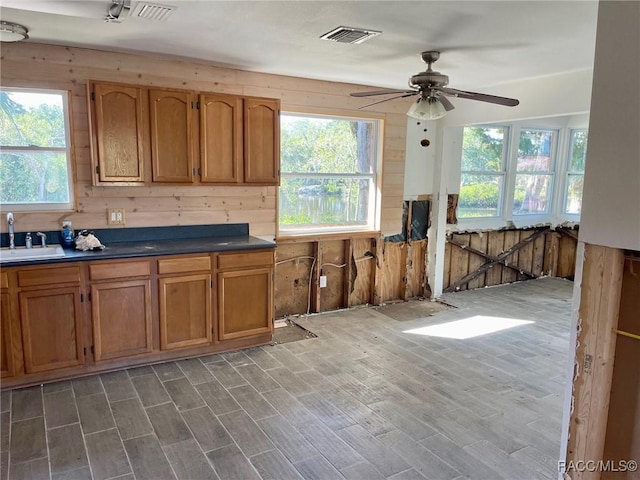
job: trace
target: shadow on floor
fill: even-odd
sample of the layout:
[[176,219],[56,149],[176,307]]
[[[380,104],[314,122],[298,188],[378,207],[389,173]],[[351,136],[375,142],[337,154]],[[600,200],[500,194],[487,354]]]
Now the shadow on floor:
[[284,321],[279,324],[285,323],[281,326],[277,326],[274,330],[273,339],[273,344],[280,344],[293,342],[313,338],[317,338],[317,335],[310,331],[300,326],[291,320],[286,318]]
[[418,301],[403,302],[374,307],[375,310],[397,321],[408,321],[428,317],[440,312],[456,308],[439,301],[435,301],[424,300]]

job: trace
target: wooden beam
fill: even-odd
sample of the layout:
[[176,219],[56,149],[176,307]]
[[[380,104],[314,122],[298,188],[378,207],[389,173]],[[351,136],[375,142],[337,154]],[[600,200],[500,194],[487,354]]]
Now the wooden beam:
[[[445,289],[444,292],[453,292],[458,290],[460,286],[465,284],[481,275],[495,266],[500,264],[509,267],[506,263],[503,263],[508,257],[516,252],[520,249],[534,240],[539,236],[545,234],[549,229],[549,227],[545,227],[535,232],[531,235],[520,241],[488,262],[484,264],[477,270],[465,276]],[[468,250],[471,248],[465,245],[464,250]],[[536,275],[530,272],[530,274],[535,276]],[[519,271],[517,267],[515,271]]]
[[[584,257],[580,305],[578,310],[580,328],[576,353],[576,373],[574,382],[573,401],[574,408],[570,423],[567,463],[582,461],[597,461],[603,459],[616,345],[616,335],[614,331],[617,327],[624,265],[624,252],[618,249],[586,244]],[[599,480],[601,472],[577,472],[570,472],[572,480]]]
[[459,243],[452,238],[447,240],[448,242],[466,251],[473,253],[486,259],[504,266],[513,270],[530,278],[531,279],[540,277],[534,273],[524,269],[520,268],[508,263],[507,261],[503,259],[501,260],[494,256],[470,246]]

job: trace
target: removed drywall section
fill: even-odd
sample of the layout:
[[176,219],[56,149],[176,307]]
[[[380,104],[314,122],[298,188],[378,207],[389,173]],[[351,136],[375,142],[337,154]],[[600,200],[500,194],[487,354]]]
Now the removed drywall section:
[[[640,451],[640,376],[638,370],[640,363],[640,339],[619,334],[616,340],[615,357],[605,444],[603,459],[614,461],[616,465],[620,465],[620,461],[636,460]],[[618,325],[617,330],[640,337],[640,273],[640,252],[633,255],[629,254],[625,261],[620,302]],[[640,472],[625,472],[613,474],[604,473],[602,479],[640,479]]]
[[548,226],[524,229],[496,230],[484,232],[455,232],[448,235],[445,250],[444,291],[456,291],[510,283],[546,275],[574,279],[577,236],[577,227],[559,227],[552,231]]

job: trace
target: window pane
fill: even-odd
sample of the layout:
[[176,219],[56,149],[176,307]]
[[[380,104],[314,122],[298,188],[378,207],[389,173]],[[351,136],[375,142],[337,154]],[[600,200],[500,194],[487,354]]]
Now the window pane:
[[549,197],[551,179],[551,175],[541,175],[519,174],[516,177],[513,214],[517,215],[528,214],[537,214],[548,213]]
[[346,119],[307,117],[288,115],[281,115],[281,169],[283,173],[373,173],[375,169],[375,123],[371,121]]
[[555,132],[551,131],[529,130],[522,130],[520,136],[517,163],[517,172],[538,172],[551,171],[552,167],[552,157],[554,142]]
[[280,230],[284,231],[302,227],[321,227],[357,225],[367,226],[369,217],[370,196],[373,186],[372,180],[368,179],[333,178],[294,178],[282,176],[279,194],[279,214]]
[[581,202],[583,190],[584,179],[584,175],[580,174],[569,174],[568,177],[567,193],[565,207],[565,213],[574,214],[580,214],[581,210]]
[[65,127],[65,119],[62,95],[40,93],[9,91],[0,91],[0,145],[11,146],[66,147]]
[[7,204],[14,203],[68,203],[70,199],[68,183],[67,158],[66,153],[54,152],[32,152],[28,151],[18,152],[4,152],[0,153],[0,201]]
[[501,192],[503,180],[503,175],[475,175],[463,173],[461,176],[461,185],[458,206],[458,218],[483,217],[494,217],[499,215],[499,209]]
[[588,135],[587,130],[573,130],[571,136],[571,144],[570,163],[569,170],[573,172],[584,172],[587,149],[587,141]]
[[462,157],[462,171],[478,171],[497,172],[502,171],[503,153],[506,132],[507,128],[485,127],[465,127],[463,134]]

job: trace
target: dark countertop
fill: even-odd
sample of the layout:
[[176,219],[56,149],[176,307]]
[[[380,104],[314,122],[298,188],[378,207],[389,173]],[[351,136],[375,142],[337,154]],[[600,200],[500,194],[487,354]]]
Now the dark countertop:
[[[276,243],[253,237],[248,235],[248,226],[244,224],[212,225],[170,227],[157,227],[101,230],[93,230],[96,236],[106,246],[104,250],[82,252],[78,250],[65,249],[65,257],[52,259],[6,262],[2,263],[2,267],[62,263],[67,262],[86,261],[168,255],[233,251],[275,248]],[[59,244],[59,236],[57,232],[47,232],[49,244]],[[16,242],[17,246],[24,244]],[[38,248],[34,242],[34,249]]]

